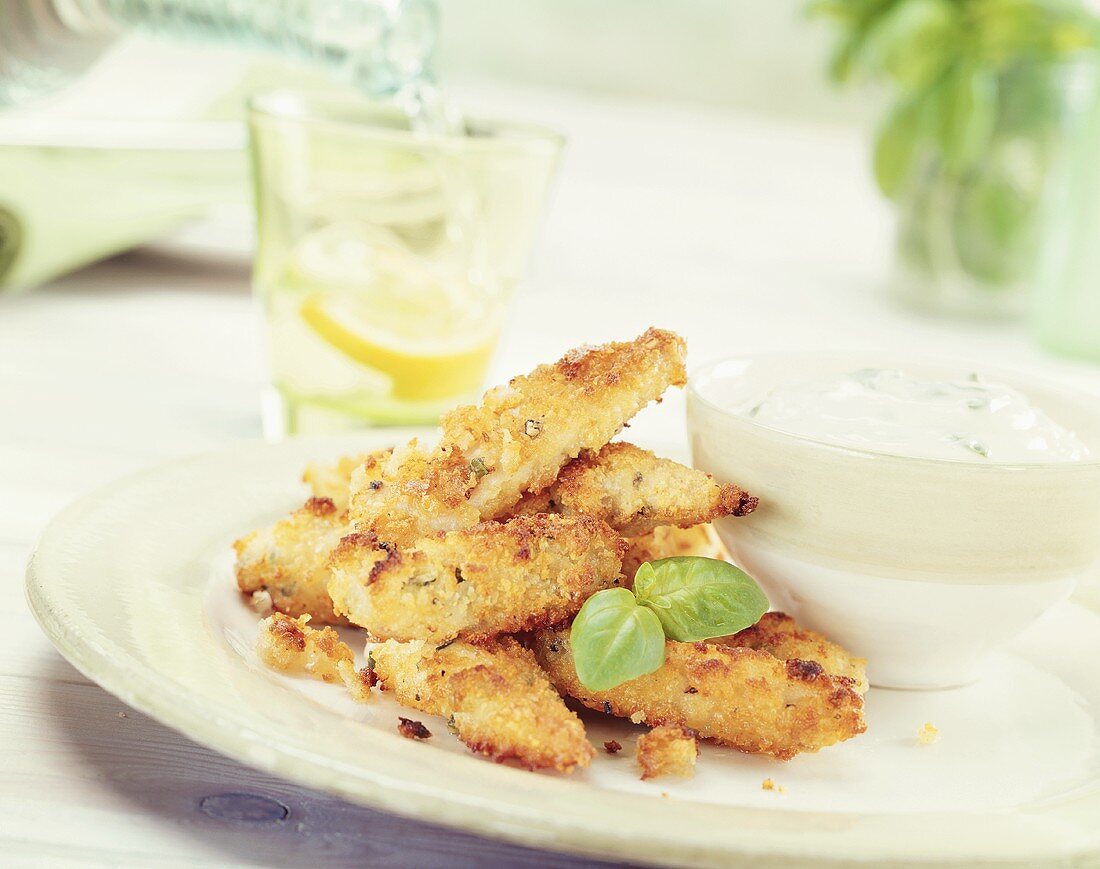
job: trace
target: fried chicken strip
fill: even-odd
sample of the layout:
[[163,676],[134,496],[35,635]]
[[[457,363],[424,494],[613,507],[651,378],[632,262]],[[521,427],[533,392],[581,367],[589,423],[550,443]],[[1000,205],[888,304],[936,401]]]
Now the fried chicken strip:
[[430,451],[415,442],[393,453],[379,482],[354,473],[349,510],[356,530],[373,532],[383,541],[405,547],[435,533],[470,528],[482,520],[502,515],[526,493],[543,490],[556,480],[562,467],[585,450],[600,449],[641,408],[660,397],[669,385],[681,385],[686,381],[684,341],[671,332],[651,329],[633,341],[573,350],[556,363],[542,366],[486,393],[480,406],[459,407],[442,418],[440,444]]
[[372,647],[373,671],[382,689],[392,691],[400,704],[447,718],[450,726],[471,750],[497,761],[514,760],[529,769],[553,769],[566,773],[589,764],[594,753],[578,716],[568,709],[534,659],[534,655],[511,637],[500,637],[480,646],[456,640],[442,647],[423,641],[400,643],[391,641]]
[[334,463],[315,462],[308,465],[302,476],[302,480],[310,487],[313,498],[327,498],[333,502],[339,512],[347,512],[350,493],[351,478],[354,471],[361,466],[365,466],[363,481],[368,485],[371,480],[379,478],[381,463],[389,458],[393,449],[383,449],[375,452],[341,457]]
[[[238,554],[237,575],[241,591],[270,590],[275,610],[293,615],[308,613],[319,623],[349,625],[347,620],[335,615],[327,587],[331,575],[327,562],[332,549],[349,530],[344,519],[339,518],[339,506],[334,503],[336,514],[329,509],[324,498],[316,495],[307,505],[273,526],[243,538],[235,544]],[[709,524],[680,529],[673,525],[662,525],[646,534],[631,538],[623,560],[622,573],[628,580],[633,577],[641,563],[677,555],[699,555],[707,557],[722,557],[723,550]],[[339,493],[341,474],[350,473],[349,468],[361,458],[364,469],[378,479],[389,450],[363,457],[345,457],[333,465],[311,465],[304,476],[316,492]],[[548,498],[552,488],[537,496],[528,496],[521,504],[526,505],[519,515],[531,515],[538,512],[555,512],[539,497]]]
[[369,700],[373,677],[368,669],[359,670],[355,669],[355,657],[350,647],[341,641],[336,631],[328,627],[319,630],[309,626],[310,617],[306,614],[296,619],[279,612],[262,621],[256,649],[261,661],[273,669],[283,672],[308,675],[327,683],[342,682],[356,701],[363,702]]
[[757,624],[732,636],[714,639],[708,642],[762,650],[784,661],[795,660],[810,661],[819,664],[827,674],[849,677],[854,682],[858,693],[864,694],[868,687],[866,672],[866,659],[855,656],[839,645],[830,641],[820,634],[800,627],[792,617],[780,612],[769,612],[764,615]]
[[820,663],[799,659],[783,660],[763,650],[732,644],[737,641],[689,643],[666,641],[666,663],[656,671],[602,692],[588,690],[578,681],[572,657],[568,628],[540,630],[533,637],[533,651],[559,691],[591,708],[652,725],[668,724],[691,728],[701,736],[743,751],[786,760],[801,752],[812,752],[860,734],[866,729],[859,683],[848,676],[827,674]]
[[239,589],[246,593],[265,591],[269,593],[275,610],[296,617],[309,613],[317,622],[332,624],[350,624],[334,613],[327,587],[330,576],[327,562],[329,554],[347,532],[346,521],[331,499],[326,498],[311,498],[303,506],[272,526],[252,533],[233,543],[237,558],[235,570]]
[[346,479],[354,466],[366,480],[380,478],[381,462],[388,458],[389,449],[361,456],[344,457],[333,465],[310,464],[303,476],[315,493],[303,506],[275,524],[247,535],[233,544],[237,557],[235,569],[239,588],[246,593],[268,591],[274,610],[294,616],[310,614],[317,623],[347,625],[351,623],[334,613],[327,587],[330,577],[328,562],[330,554],[342,537],[349,533],[346,510],[341,508],[339,498],[346,505],[348,494]]
[[328,587],[336,613],[367,629],[375,638],[405,640],[428,639],[438,643],[459,636],[472,641],[553,624],[573,616],[592,593],[619,583],[624,541],[603,523],[586,516],[570,517],[541,515],[518,517],[506,523],[488,522],[463,530],[421,540],[416,549],[400,550],[370,534],[355,533],[344,538],[333,552],[330,563],[332,574]]
[[680,556],[693,556],[722,559],[726,556],[725,550],[712,526],[707,523],[688,528],[680,528],[670,525],[660,526],[647,534],[627,539],[628,546],[623,559],[622,571],[625,578],[631,582],[642,563],[655,561],[664,558]]
[[670,525],[687,528],[727,515],[743,516],[755,509],[759,500],[731,484],[719,484],[711,476],[625,442],[606,444],[599,452],[586,453],[569,463],[550,487],[521,501],[515,512],[555,512],[567,515],[582,513],[602,519],[624,536],[633,537],[649,533],[659,526]]

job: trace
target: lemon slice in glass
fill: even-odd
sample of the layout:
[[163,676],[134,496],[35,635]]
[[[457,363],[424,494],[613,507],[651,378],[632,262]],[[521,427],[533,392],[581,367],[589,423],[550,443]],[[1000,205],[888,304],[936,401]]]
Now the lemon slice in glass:
[[297,258],[298,286],[308,291],[299,308],[300,316],[315,334],[350,359],[391,378],[393,398],[409,401],[431,401],[466,395],[480,386],[496,343],[500,303],[486,290],[448,276],[385,237],[346,226],[327,226],[324,239],[314,238],[307,250],[310,256]]

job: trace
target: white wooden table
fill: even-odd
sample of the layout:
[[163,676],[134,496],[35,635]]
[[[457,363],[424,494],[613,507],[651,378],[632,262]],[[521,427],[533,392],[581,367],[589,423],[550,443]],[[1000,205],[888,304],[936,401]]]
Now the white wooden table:
[[[48,518],[78,494],[153,462],[259,436],[258,398],[262,369],[245,265],[138,252],[91,268],[24,297],[0,299],[0,582],[10,601],[0,640],[0,859],[4,865],[251,863],[282,865],[580,865],[583,861],[507,846],[380,814],[258,774],[195,744],[121,704],[73,670],[44,639],[23,603],[23,569],[28,551]],[[545,94],[480,94],[496,109],[553,123],[569,131],[571,143],[534,270],[497,363],[497,376],[525,369],[579,342],[629,336],[654,323],[685,334],[694,362],[738,350],[832,346],[924,350],[1037,369],[1100,392],[1100,371],[1041,356],[1019,326],[945,323],[896,310],[880,292],[889,268],[891,216],[870,187],[864,142],[853,132],[708,116],[667,107],[586,102]],[[643,416],[632,432],[641,438],[678,438],[683,401],[677,397]],[[263,797],[252,820],[238,818],[241,802],[223,793]]]

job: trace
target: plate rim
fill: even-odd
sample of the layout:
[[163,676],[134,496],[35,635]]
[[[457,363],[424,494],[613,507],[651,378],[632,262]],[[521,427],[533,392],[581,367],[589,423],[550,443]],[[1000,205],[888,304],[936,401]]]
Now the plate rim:
[[[49,566],[43,566],[54,551],[63,551],[71,529],[88,511],[139,486],[185,468],[230,461],[236,456],[262,454],[274,462],[306,461],[310,455],[375,447],[413,433],[423,436],[429,429],[381,429],[349,437],[302,438],[275,444],[254,440],[153,465],[102,486],[71,503],[50,521],[28,558],[25,590],[30,609],[51,642],[81,673],[131,706],[205,746],[244,764],[376,809],[522,845],[587,855],[663,863],[690,861],[700,865],[730,865],[735,861],[752,861],[752,866],[830,865],[975,865],[976,861],[995,860],[999,866],[1014,865],[1014,860],[968,848],[949,853],[922,841],[901,852],[883,835],[874,850],[865,841],[856,852],[827,831],[838,816],[804,811],[727,806],[608,791],[563,777],[535,776],[540,785],[523,790],[555,797],[566,809],[580,789],[614,804],[601,816],[579,811],[556,817],[533,802],[523,806],[504,804],[494,796],[493,783],[515,785],[517,775],[530,782],[531,773],[493,764],[468,753],[449,755],[438,763],[445,773],[431,790],[389,774],[410,761],[419,746],[394,734],[376,731],[386,750],[388,763],[374,764],[360,757],[354,767],[286,739],[257,743],[264,733],[235,710],[203,710],[201,694],[154,677],[157,672],[131,654],[117,658],[101,644],[75,630],[62,605],[50,596]],[[1015,858],[1020,866],[1063,865],[1067,859],[1100,864],[1100,834],[1090,842],[1067,843],[1071,837],[1039,843],[1036,850]],[[639,808],[645,813],[659,805],[672,821],[679,815],[684,824],[616,827],[608,821],[630,821],[629,810]],[[688,839],[688,829],[715,831],[692,823],[685,812],[711,816],[707,822],[726,821],[718,838]],[[871,816],[891,820],[936,819],[949,813],[909,813]],[[801,821],[827,819],[825,836],[808,834]],[[1100,790],[1080,797],[1070,796],[1055,802],[1068,803],[1085,799],[1100,812]],[[480,795],[456,786],[456,776],[479,780]],[[737,819],[764,821],[764,829],[736,826]],[[791,830],[775,829],[776,818],[793,822]],[[1098,608],[1080,600],[1075,605],[1095,614]],[[991,811],[974,817],[1006,815]]]

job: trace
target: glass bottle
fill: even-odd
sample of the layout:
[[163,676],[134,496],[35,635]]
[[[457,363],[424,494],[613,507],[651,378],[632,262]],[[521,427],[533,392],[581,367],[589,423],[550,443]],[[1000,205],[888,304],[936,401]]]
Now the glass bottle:
[[86,69],[117,37],[132,29],[176,39],[262,49],[327,68],[336,79],[353,84],[372,97],[391,97],[419,87],[431,80],[430,64],[438,31],[436,6],[433,0],[0,0],[0,106],[23,103],[60,87]]

